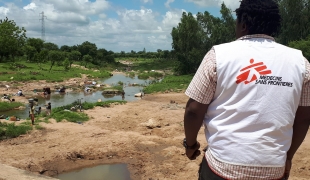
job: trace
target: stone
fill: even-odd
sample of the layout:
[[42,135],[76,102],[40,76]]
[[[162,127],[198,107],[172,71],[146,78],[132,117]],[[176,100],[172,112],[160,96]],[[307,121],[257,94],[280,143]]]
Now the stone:
[[135,97],[141,97],[142,95],[142,93],[139,93],[135,94]]
[[161,127],[160,123],[157,121],[151,118],[151,119],[148,120],[148,122],[144,123],[145,126],[150,129],[159,128]]

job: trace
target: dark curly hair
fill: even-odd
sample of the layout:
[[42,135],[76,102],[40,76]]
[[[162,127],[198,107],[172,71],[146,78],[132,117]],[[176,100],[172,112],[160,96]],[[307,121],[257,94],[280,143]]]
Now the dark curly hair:
[[236,13],[237,19],[239,23],[242,22],[246,24],[249,34],[265,34],[270,36],[274,36],[277,35],[278,31],[280,30],[281,22],[281,18],[278,3],[273,0],[241,0],[241,2],[240,7],[236,9]]

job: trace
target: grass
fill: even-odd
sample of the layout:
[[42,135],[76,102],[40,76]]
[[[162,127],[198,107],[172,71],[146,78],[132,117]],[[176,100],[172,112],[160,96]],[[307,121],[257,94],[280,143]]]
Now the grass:
[[134,78],[135,77],[135,73],[134,72],[130,72],[127,74],[130,78]]
[[14,109],[15,108],[22,106],[23,106],[25,105],[19,102],[0,102],[0,112],[2,112]]
[[151,93],[159,92],[172,91],[170,90],[174,91],[178,92],[178,91],[186,89],[191,81],[193,77],[192,75],[186,75],[178,76],[168,75],[170,76],[166,76],[161,82],[155,82],[144,88],[144,92],[148,94]]
[[135,58],[117,58],[116,61],[123,60],[131,61],[133,64],[132,68],[131,69],[135,71],[143,71],[160,70],[171,70],[175,67],[176,63],[176,61],[175,60],[165,59],[153,59]]
[[140,73],[138,76],[139,79],[147,79],[151,77],[158,78],[162,78],[163,76],[163,74],[158,72],[143,72],[145,73]]
[[70,122],[75,122],[75,123],[79,122],[83,122],[89,120],[89,118],[87,114],[79,112],[65,111],[59,111],[61,112],[52,113],[52,118],[53,118],[58,122],[62,122],[60,121],[66,120]]
[[[80,122],[84,122],[89,120],[89,119],[88,115],[82,112],[76,112],[68,111],[72,108],[71,107],[78,105],[78,102],[74,102],[74,103],[68,105],[55,108],[52,111],[52,113],[50,117],[46,117],[45,120],[49,118],[53,118],[58,122],[62,122],[60,121],[66,120],[70,122],[76,122],[74,123]],[[125,101],[117,101],[109,100],[111,101],[95,102],[96,103],[84,102],[82,104],[82,109],[85,110],[92,109],[96,106],[105,107],[110,107],[111,104],[124,104],[127,102]]]
[[110,77],[110,72],[106,71],[106,69],[102,69],[97,71],[91,69],[89,70],[73,67],[70,70],[66,71],[63,66],[53,66],[51,72],[49,72],[50,64],[49,62],[42,64],[42,70],[36,63],[32,63],[24,61],[20,61],[17,63],[0,63],[0,81],[22,81],[41,80],[45,80],[49,82],[61,82],[67,79],[77,77],[81,77],[81,74],[86,74],[90,77],[97,78],[103,78]]
[[23,134],[25,134],[29,131],[32,130],[32,127],[27,125],[15,125],[15,123],[4,123],[0,122],[0,137],[13,138],[17,137]]

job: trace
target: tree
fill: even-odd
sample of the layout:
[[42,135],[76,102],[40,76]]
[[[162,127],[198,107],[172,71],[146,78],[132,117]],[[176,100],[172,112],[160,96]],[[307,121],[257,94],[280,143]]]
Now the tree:
[[172,39],[172,44],[173,52],[172,56],[176,57],[178,63],[175,69],[176,72],[180,74],[188,74],[195,73],[207,51],[211,49],[215,45],[232,41],[235,37],[235,21],[232,15],[231,10],[228,9],[224,3],[223,3],[221,7],[221,11],[222,17],[218,18],[213,16],[208,12],[200,13],[197,14],[196,18],[190,13],[183,13],[181,20],[177,27],[173,28],[171,33]]
[[51,50],[53,51],[50,51],[48,55],[49,56],[49,60],[51,61],[50,71],[49,69],[50,72],[53,66],[54,66],[56,62],[60,62],[64,60],[64,56],[65,57],[63,52],[59,51]]
[[88,55],[89,55],[93,58],[95,58],[97,53],[97,48],[96,44],[88,42],[87,40],[86,42],[84,42],[80,45],[78,47],[79,52],[83,55],[81,56]]
[[79,51],[73,50],[75,51],[71,51],[69,54],[69,55],[68,59],[70,64],[70,68],[71,68],[71,64],[72,65],[74,61],[79,61],[81,56],[81,53]]
[[69,70],[71,66],[70,62],[68,58],[65,58],[64,62],[63,63],[64,68],[67,72]]
[[25,53],[27,56],[27,60],[32,61],[33,61],[36,54],[37,54],[37,49],[36,51],[35,47],[29,45],[25,45],[24,48]]
[[13,20],[9,20],[8,18],[4,19],[0,19],[0,62],[2,61],[3,57],[7,57],[11,56],[13,60],[16,55],[20,52],[26,40],[26,31],[23,27],[19,28]]
[[34,47],[35,48],[37,53],[40,53],[41,49],[43,49],[44,45],[44,41],[38,38],[28,38],[27,41],[27,45],[30,46]]
[[92,62],[93,58],[89,55],[88,54],[83,56],[83,62],[86,69],[87,64]]
[[59,50],[58,45],[55,44],[50,42],[45,43],[43,44],[43,48],[49,51],[55,50]]
[[174,27],[171,34],[173,42],[172,47],[177,53],[178,61],[179,63],[175,69],[177,73],[183,74],[187,74],[194,73],[201,62],[202,52],[199,50],[203,44],[203,31],[194,16],[190,13],[183,12],[182,16],[181,21],[176,28]]
[[35,61],[36,61],[40,69],[42,69],[41,64],[45,62],[47,57],[48,57],[48,50],[44,49],[40,51],[41,52],[36,54],[37,56],[36,58],[35,56]]
[[297,41],[293,41],[289,43],[289,45],[290,47],[298,49],[302,51],[305,58],[310,62],[310,36],[307,36],[309,37],[305,40]]
[[66,52],[71,52],[71,47],[68,46],[68,45],[64,45],[60,47],[60,50]]
[[292,41],[299,41],[307,38],[307,37],[310,33],[310,0],[278,0],[282,19],[281,24],[281,30],[279,35],[277,39],[281,44],[287,45]]

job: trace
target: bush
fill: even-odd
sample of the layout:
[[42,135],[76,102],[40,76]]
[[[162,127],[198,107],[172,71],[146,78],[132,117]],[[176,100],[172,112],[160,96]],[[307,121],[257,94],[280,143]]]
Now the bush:
[[18,107],[23,106],[25,105],[19,102],[0,102],[0,112],[11,110]]
[[52,114],[52,118],[56,119],[57,122],[61,122],[62,120],[66,120],[70,122],[83,122],[89,120],[89,118],[87,114],[83,113],[74,112],[70,111],[59,111],[61,112],[57,112]]
[[5,134],[6,137],[13,138],[17,137],[23,134],[25,134],[29,131],[33,129],[32,128],[31,126],[27,126],[23,125],[17,126],[13,123],[9,123],[7,126]]
[[142,73],[138,75],[138,78],[141,79],[147,79],[151,77],[156,78],[162,78],[163,76],[164,75],[158,72],[148,72],[146,73]]
[[164,78],[161,82],[156,82],[152,84],[151,84],[145,88],[144,87],[144,92],[146,93],[163,92],[169,90],[169,91],[172,90],[174,91],[183,90],[187,88],[193,77],[192,75],[185,75],[181,76],[168,76]]

